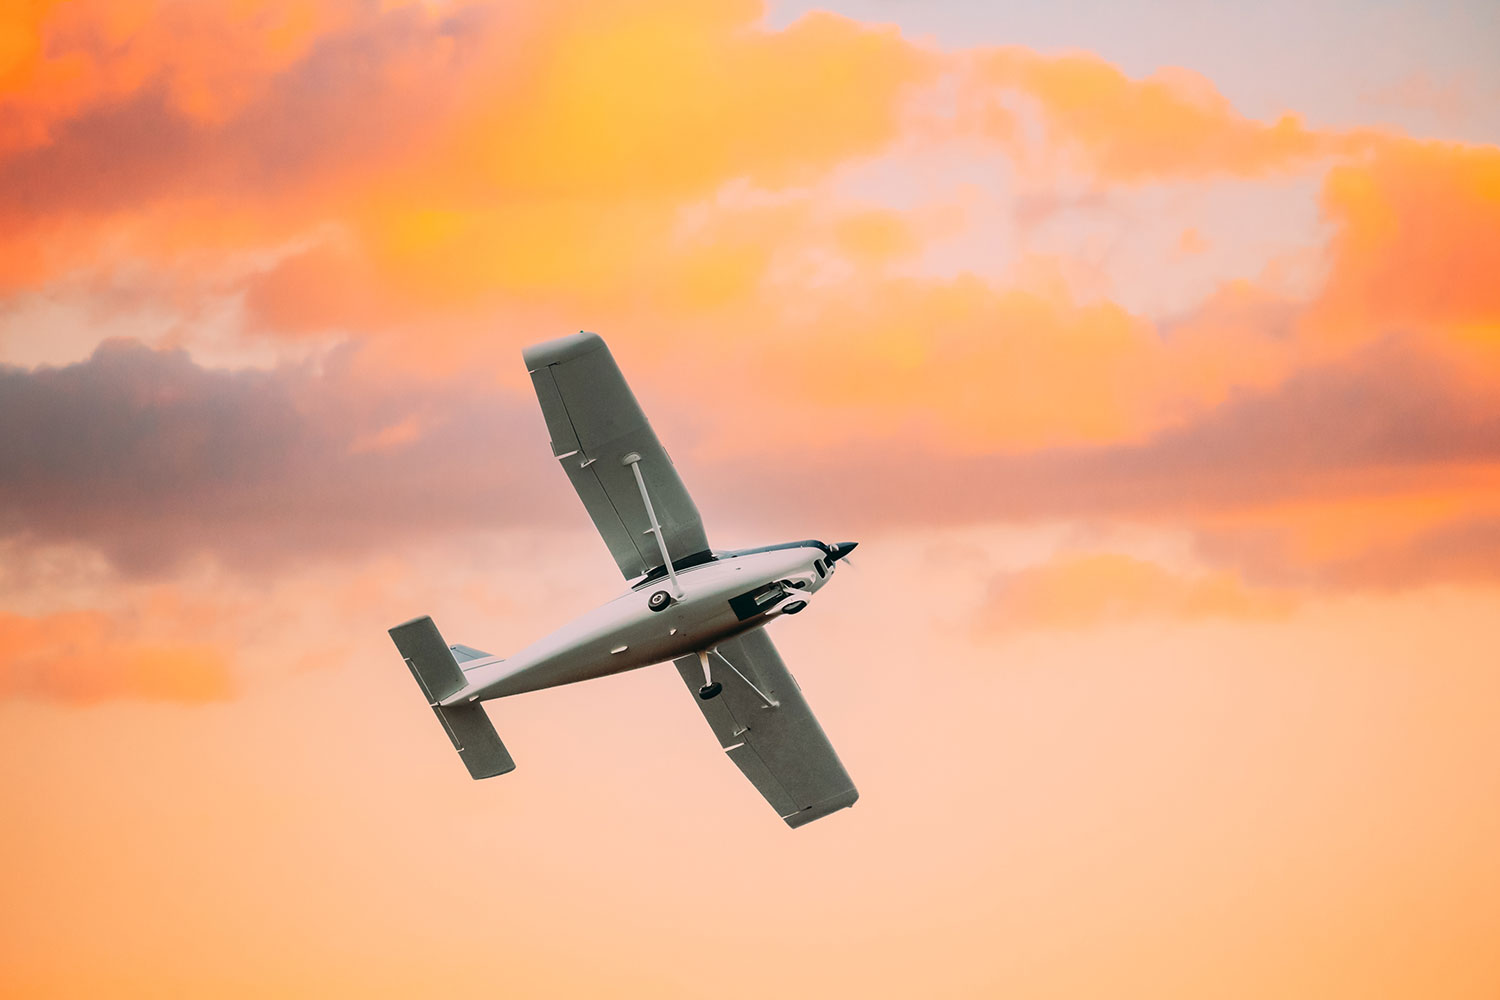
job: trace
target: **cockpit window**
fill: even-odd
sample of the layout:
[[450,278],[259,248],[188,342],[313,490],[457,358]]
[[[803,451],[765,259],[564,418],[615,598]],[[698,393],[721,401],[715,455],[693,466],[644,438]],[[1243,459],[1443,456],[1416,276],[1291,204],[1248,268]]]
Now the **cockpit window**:
[[820,579],[826,577],[826,570],[822,559],[816,559],[814,563],[814,567]]

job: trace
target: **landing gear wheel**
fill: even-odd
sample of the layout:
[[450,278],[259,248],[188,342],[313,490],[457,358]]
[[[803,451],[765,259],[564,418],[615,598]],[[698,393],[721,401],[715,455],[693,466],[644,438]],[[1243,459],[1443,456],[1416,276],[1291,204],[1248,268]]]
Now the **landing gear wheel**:
[[648,608],[654,612],[659,612],[665,610],[672,602],[672,596],[668,591],[662,590],[653,593],[648,601]]
[[794,600],[784,605],[783,614],[794,615],[804,610],[807,606],[807,601],[803,600]]
[[707,701],[719,695],[723,689],[721,682],[714,682],[714,683],[701,687],[698,693],[701,700]]

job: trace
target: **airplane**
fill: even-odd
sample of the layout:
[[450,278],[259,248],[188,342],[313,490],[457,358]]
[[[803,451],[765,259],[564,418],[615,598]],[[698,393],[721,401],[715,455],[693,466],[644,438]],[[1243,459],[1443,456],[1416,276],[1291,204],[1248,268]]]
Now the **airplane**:
[[445,641],[429,616],[418,617],[388,631],[442,726],[474,780],[509,773],[516,765],[481,704],[489,700],[672,661],[727,755],[792,829],[853,805],[859,793],[765,630],[771,621],[804,611],[858,543],[807,540],[717,552],[708,543],[699,512],[601,336],[586,332],[529,346],[522,351],[557,458],[628,583],[627,592],[506,658]]

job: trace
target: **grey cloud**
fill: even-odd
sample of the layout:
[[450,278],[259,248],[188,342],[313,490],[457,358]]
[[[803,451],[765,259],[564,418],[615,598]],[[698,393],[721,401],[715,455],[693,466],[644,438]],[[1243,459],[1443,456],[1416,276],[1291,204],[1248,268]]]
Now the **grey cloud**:
[[[539,501],[532,476],[514,476],[504,456],[546,452],[546,435],[533,401],[512,399],[476,378],[423,387],[375,383],[352,374],[349,350],[329,358],[324,367],[225,371],[200,368],[183,351],[155,351],[133,341],[103,343],[88,361],[60,368],[0,370],[0,532],[44,541],[75,540],[98,548],[125,572],[158,572],[197,552],[212,553],[233,564],[250,566],[371,547],[429,534],[549,519],[553,507]],[[418,437],[374,447],[380,433],[410,421]]]
[[[264,92],[228,121],[216,125],[191,120],[174,109],[162,85],[149,85],[128,99],[94,109],[58,125],[50,144],[0,158],[0,222],[14,231],[62,218],[94,217],[180,198],[232,198],[240,207],[245,199],[321,189],[353,168],[423,146],[442,119],[441,111],[466,93],[459,79],[484,57],[480,38],[499,32],[509,38],[505,9],[476,9],[438,20],[411,8],[376,13],[372,7],[349,27],[318,42],[302,59],[269,81]],[[406,64],[423,66],[423,73],[398,82],[388,68]]]

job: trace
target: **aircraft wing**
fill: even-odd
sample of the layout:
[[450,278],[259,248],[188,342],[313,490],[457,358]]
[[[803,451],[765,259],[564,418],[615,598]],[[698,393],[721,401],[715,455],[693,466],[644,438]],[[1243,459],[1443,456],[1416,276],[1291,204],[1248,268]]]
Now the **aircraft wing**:
[[709,547],[698,510],[646,418],[602,338],[589,332],[530,346],[523,353],[550,434],[552,448],[626,579],[633,579],[661,566],[663,561],[632,469],[621,460],[631,452],[640,455],[639,467],[674,565],[708,557]]
[[[739,676],[715,656],[709,661],[714,680],[724,686],[720,695],[704,702],[696,695],[704,680],[697,656],[682,657],[673,662],[729,757],[743,772],[789,826],[798,827],[855,803],[859,793],[764,629],[758,629],[719,644],[719,652],[745,676]],[[780,704],[769,709],[751,683]]]

